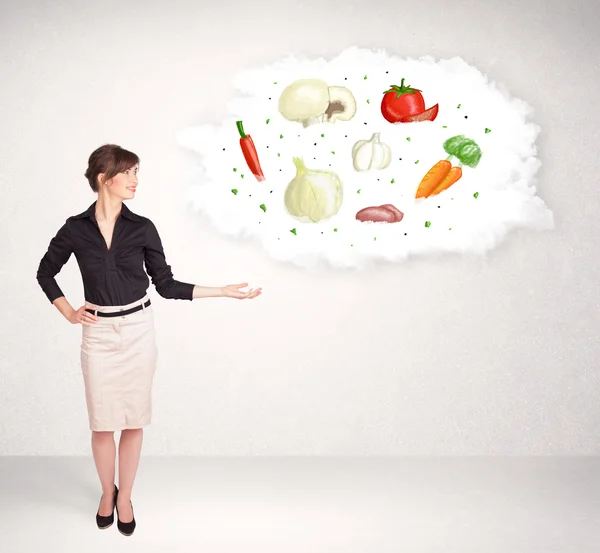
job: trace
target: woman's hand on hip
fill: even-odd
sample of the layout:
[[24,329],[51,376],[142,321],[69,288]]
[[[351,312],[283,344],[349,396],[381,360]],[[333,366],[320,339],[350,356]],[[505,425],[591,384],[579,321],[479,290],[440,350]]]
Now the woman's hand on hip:
[[68,320],[73,324],[80,324],[89,326],[97,323],[98,317],[93,314],[86,311],[86,306],[84,305],[78,309],[73,311]]
[[243,283],[241,284],[232,284],[222,287],[222,293],[223,297],[227,297],[239,299],[252,299],[258,296],[262,293],[262,288],[251,289],[247,292],[243,292],[238,289],[248,286],[248,283]]

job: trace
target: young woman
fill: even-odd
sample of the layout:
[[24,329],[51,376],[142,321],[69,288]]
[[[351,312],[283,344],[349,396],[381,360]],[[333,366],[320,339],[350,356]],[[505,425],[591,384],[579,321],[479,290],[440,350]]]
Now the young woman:
[[[226,285],[220,288],[199,286],[175,280],[166,259],[157,229],[149,218],[131,212],[122,201],[134,198],[138,182],[139,157],[117,145],[105,144],[91,154],[85,176],[98,198],[86,211],[68,218],[52,239],[37,271],[37,279],[44,293],[70,323],[82,325],[81,359],[93,455],[103,492],[96,518],[99,529],[109,528],[114,521],[114,508],[117,507],[117,527],[123,535],[132,535],[136,525],[130,498],[141,452],[143,427],[151,423],[152,407],[152,386],[158,354],[155,339],[154,316],[147,290],[151,279],[159,295],[167,299],[190,300],[207,297],[225,297],[250,300],[261,294],[261,288],[240,291],[247,283]],[[83,278],[85,304],[77,309],[72,308],[54,279],[73,252],[76,258]],[[114,431],[121,431],[119,446],[119,488],[114,484],[116,451],[114,437]]]

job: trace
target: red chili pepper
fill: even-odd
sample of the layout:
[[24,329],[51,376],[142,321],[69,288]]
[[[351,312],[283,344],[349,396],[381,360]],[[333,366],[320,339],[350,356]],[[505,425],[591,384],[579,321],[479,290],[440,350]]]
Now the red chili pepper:
[[242,125],[242,121],[237,121],[236,124],[241,137],[240,140],[240,145],[245,159],[250,171],[254,174],[258,181],[262,181],[265,180],[259,161],[255,146],[250,135],[245,133]]

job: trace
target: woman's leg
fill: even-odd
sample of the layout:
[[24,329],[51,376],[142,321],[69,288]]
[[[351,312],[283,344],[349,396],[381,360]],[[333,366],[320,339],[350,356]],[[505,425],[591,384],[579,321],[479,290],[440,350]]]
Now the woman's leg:
[[130,502],[133,485],[138,467],[142,445],[143,437],[143,428],[135,429],[122,429],[119,444],[119,492],[117,501],[119,513],[119,517],[122,522],[130,522],[133,518],[133,514]]
[[113,431],[92,431],[92,450],[95,463],[102,487],[103,493],[98,513],[102,516],[109,516],[112,512],[113,508],[113,498],[115,475],[115,465],[116,449]]

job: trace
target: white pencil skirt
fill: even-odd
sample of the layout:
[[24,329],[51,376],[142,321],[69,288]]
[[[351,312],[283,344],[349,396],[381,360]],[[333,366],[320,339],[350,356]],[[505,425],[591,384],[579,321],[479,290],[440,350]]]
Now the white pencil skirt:
[[[98,322],[91,325],[82,325],[81,360],[90,429],[96,431],[115,431],[140,428],[151,423],[152,415],[152,387],[157,364],[158,351],[156,346],[153,309],[151,305],[136,312],[124,316],[108,317],[98,316]],[[86,301],[86,307],[106,312],[121,311],[145,303],[149,297],[145,294],[144,298],[130,304],[119,306],[99,306]]]

